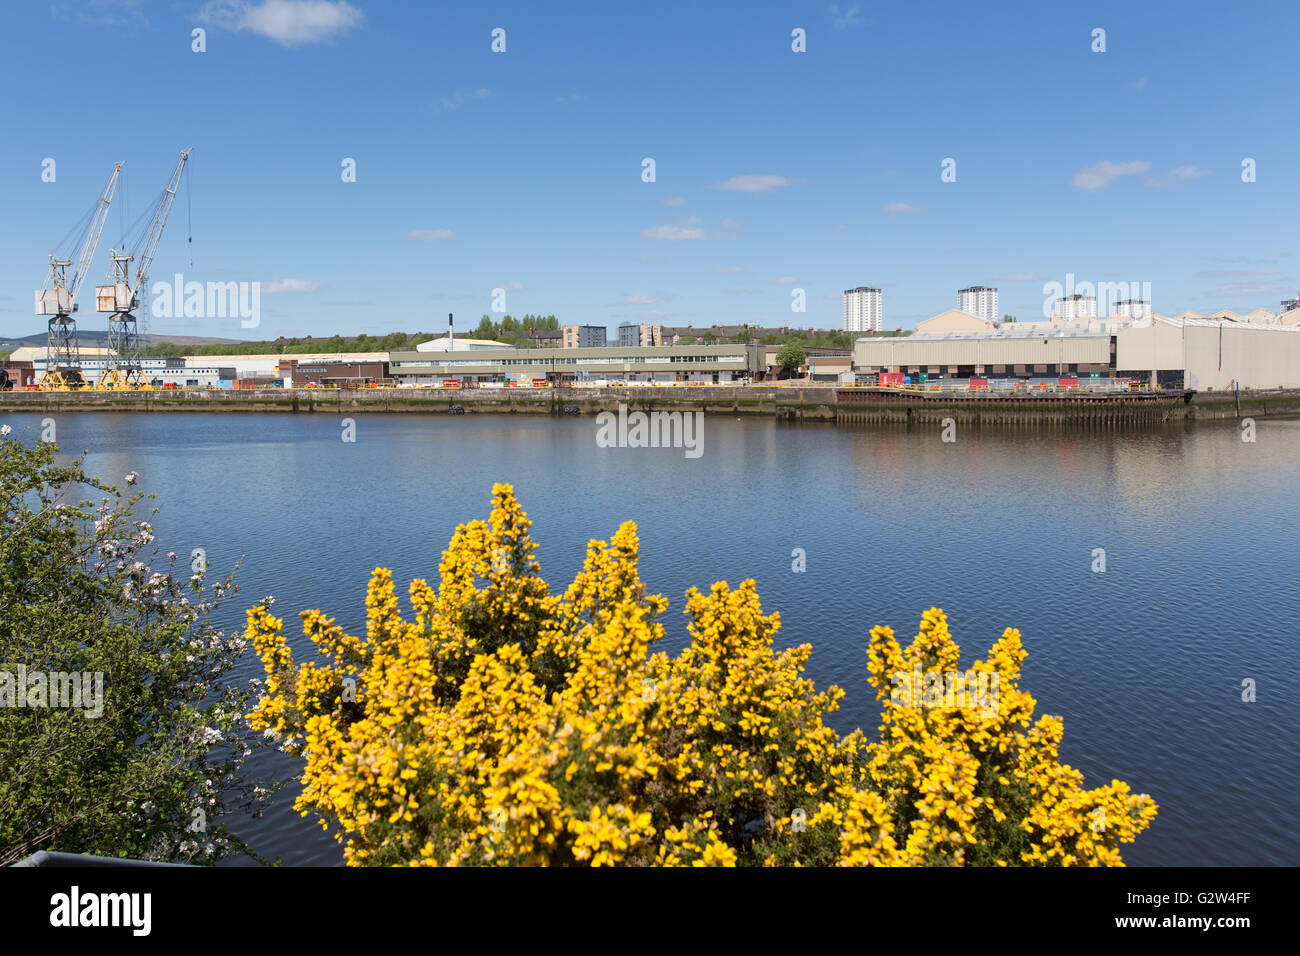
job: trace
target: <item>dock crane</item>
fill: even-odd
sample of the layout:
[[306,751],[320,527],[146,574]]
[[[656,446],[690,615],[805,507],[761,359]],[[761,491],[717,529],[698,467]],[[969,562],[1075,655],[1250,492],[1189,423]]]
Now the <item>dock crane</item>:
[[103,389],[135,389],[146,390],[152,387],[144,374],[139,329],[134,311],[138,307],[140,290],[146,286],[150,268],[177,192],[181,176],[192,148],[185,148],[182,153],[155,211],[151,228],[141,247],[134,279],[130,276],[130,265],[136,255],[125,252],[125,242],[121,252],[112,253],[113,271],[113,285],[96,287],[97,311],[110,313],[108,335],[109,356],[97,387]]
[[96,250],[111,204],[123,162],[117,162],[104,191],[89,216],[90,222],[75,263],[75,270],[69,279],[68,269],[74,265],[74,259],[60,259],[56,253],[50,253],[50,277],[46,288],[35,292],[35,315],[49,316],[45,371],[39,384],[42,389],[60,390],[85,388],[88,384],[81,370],[76,320],[71,315],[78,309],[76,299]]

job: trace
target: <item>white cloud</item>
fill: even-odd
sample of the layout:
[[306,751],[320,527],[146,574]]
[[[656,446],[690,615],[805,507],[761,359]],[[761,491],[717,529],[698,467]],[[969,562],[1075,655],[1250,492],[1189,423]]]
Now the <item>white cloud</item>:
[[571,93],[566,95],[560,95],[555,98],[557,103],[566,104],[580,102],[586,99],[585,95],[578,93]]
[[517,281],[513,281],[505,284],[500,288],[507,292],[520,291],[525,288],[523,284]]
[[1193,165],[1187,165],[1174,168],[1161,176],[1148,177],[1144,183],[1147,187],[1156,188],[1162,188],[1176,183],[1187,182],[1208,175],[1210,171]]
[[51,6],[51,13],[55,18],[66,22],[72,19],[78,23],[108,26],[146,25],[148,21],[141,9],[141,0],[89,0],[70,16],[65,9]]
[[642,263],[656,263],[660,261],[659,257],[641,254],[636,257],[636,261]]
[[1107,160],[1086,168],[1074,175],[1072,182],[1075,187],[1088,191],[1097,191],[1107,188],[1118,177],[1126,175],[1145,174],[1150,170],[1150,164],[1142,161],[1134,161],[1119,163],[1113,163]]
[[740,224],[735,220],[729,218],[725,218],[720,225],[723,230],[735,230],[739,228]]
[[1198,278],[1219,278],[1240,277],[1263,276],[1274,275],[1278,274],[1276,270],[1206,270],[1194,274]]
[[882,209],[883,213],[890,216],[897,216],[910,214],[918,211],[919,207],[906,203],[899,202],[885,205]]
[[640,235],[641,238],[662,241],[673,241],[696,240],[704,239],[706,234],[701,225],[701,220],[695,217],[691,217],[676,225],[663,224],[643,230]]
[[1009,273],[1005,274],[996,274],[992,276],[992,280],[997,281],[1011,282],[1032,281],[1043,281],[1043,277],[1033,273]]
[[209,0],[199,11],[199,19],[210,25],[234,31],[250,31],[287,47],[318,43],[328,43],[360,26],[364,20],[363,12],[344,0],[264,0],[260,4],[244,0]]
[[723,266],[713,269],[717,274],[731,275],[743,273],[743,267],[735,266]]
[[1141,77],[1133,84],[1135,88],[1140,90],[1146,88],[1147,80],[1145,76]]
[[446,241],[453,239],[453,234],[451,230],[447,229],[422,229],[418,230],[413,230],[407,234],[406,239],[425,242]]
[[292,278],[281,279],[266,281],[260,283],[261,294],[296,293],[313,293],[321,289],[321,283],[317,281]]
[[1292,297],[1296,291],[1296,286],[1280,282],[1241,281],[1228,283],[1206,291],[1201,298],[1205,300],[1240,299],[1244,298],[1257,299],[1264,297],[1271,298]]
[[790,276],[784,276],[776,279],[772,280],[772,284],[777,285],[798,285],[803,280]]
[[734,176],[727,180],[712,187],[717,189],[748,192],[763,193],[782,187],[792,185],[794,181],[786,177],[775,175],[741,175]]
[[432,108],[437,112],[454,110],[470,103],[489,98],[492,94],[487,88],[479,88],[473,91],[465,91],[457,92],[448,97],[441,97],[438,103],[434,104]]
[[838,5],[833,4],[828,7],[828,12],[837,28],[845,28],[859,25],[862,21],[860,15],[860,8],[856,5],[843,11]]
[[623,300],[614,303],[610,303],[605,307],[612,308],[633,305],[649,305],[664,301],[665,297],[660,295],[638,294],[625,295]]
[[660,201],[665,205],[672,206],[680,206],[685,205],[686,201],[683,197],[674,197]]
[[728,287],[723,290],[725,293],[730,294],[751,295],[758,294],[757,291],[751,288],[743,287]]

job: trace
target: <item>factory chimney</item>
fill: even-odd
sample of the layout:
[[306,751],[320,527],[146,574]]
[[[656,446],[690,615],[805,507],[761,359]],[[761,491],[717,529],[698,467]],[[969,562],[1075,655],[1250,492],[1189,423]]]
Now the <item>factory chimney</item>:
[[454,338],[453,315],[449,312],[449,344],[448,351],[454,351]]

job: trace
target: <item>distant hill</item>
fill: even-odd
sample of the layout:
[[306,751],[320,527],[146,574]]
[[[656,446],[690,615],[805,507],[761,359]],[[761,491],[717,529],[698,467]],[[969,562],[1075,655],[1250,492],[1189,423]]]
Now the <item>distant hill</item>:
[[[170,342],[180,345],[242,345],[245,340],[204,336],[175,335],[155,332],[151,332],[141,336],[143,343],[147,346],[163,342]],[[25,346],[42,346],[46,344],[47,333],[42,331],[27,336],[11,337],[0,336],[0,351],[8,351]],[[87,345],[101,346],[107,339],[107,331],[102,329],[78,328],[78,342]]]

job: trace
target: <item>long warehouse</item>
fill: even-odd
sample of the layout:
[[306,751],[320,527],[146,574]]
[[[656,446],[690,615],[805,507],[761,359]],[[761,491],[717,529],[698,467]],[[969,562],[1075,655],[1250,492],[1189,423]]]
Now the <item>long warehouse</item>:
[[1208,390],[1238,387],[1261,389],[1300,388],[1300,327],[1202,319],[1182,319],[1154,316],[1114,328],[1099,323],[1018,329],[1010,325],[993,332],[918,333],[907,337],[858,339],[853,350],[856,373],[868,375],[884,371],[944,378],[1066,376],[1135,379],[1145,383]]
[[489,351],[436,353],[420,351],[394,352],[390,354],[390,375],[401,385],[441,385],[446,379],[478,385],[514,381],[528,385],[535,379],[557,384],[648,383],[727,383],[761,378],[765,370],[765,350],[762,345],[619,346],[567,348],[494,349]]

